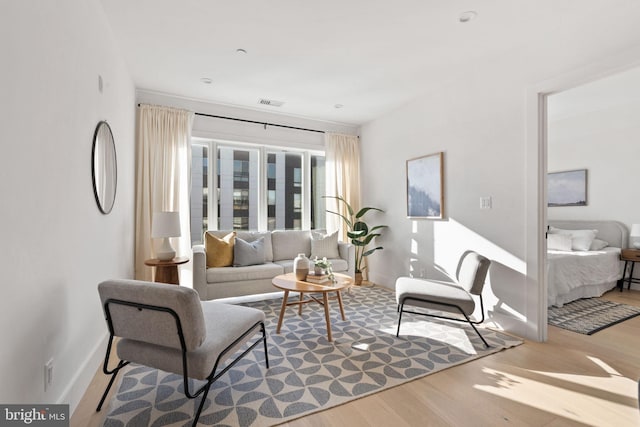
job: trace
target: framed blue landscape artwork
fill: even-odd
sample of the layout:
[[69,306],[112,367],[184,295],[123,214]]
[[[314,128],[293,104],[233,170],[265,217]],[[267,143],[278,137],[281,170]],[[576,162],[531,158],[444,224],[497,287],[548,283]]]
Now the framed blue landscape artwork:
[[575,206],[587,206],[587,169],[581,169],[576,170],[548,173],[548,207]]
[[443,218],[444,205],[443,200],[443,152],[433,154],[408,160],[406,161],[407,184],[407,216],[411,218],[424,218],[439,219]]

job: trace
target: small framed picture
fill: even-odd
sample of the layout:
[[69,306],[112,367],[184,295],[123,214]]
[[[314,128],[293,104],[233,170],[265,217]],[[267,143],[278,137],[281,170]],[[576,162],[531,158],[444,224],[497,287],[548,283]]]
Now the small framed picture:
[[439,219],[443,218],[444,212],[443,187],[443,152],[433,154],[411,159],[406,161],[407,190],[407,216],[410,218],[420,218]]
[[587,169],[576,170],[548,173],[548,207],[577,206],[587,206]]

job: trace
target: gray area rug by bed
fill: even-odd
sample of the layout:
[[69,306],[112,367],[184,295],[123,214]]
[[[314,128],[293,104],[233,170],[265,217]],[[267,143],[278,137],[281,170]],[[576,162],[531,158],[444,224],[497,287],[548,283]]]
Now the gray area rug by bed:
[[[323,308],[311,303],[304,306],[302,316],[298,316],[296,305],[287,309],[280,335],[274,333],[282,299],[260,301],[243,304],[265,310],[267,323],[270,369],[266,371],[261,345],[213,384],[198,425],[269,426],[335,406],[522,343],[519,339],[489,329],[479,329],[492,348],[486,349],[469,325],[404,314],[400,338],[396,338],[397,314],[394,292],[376,287],[354,288],[350,293],[343,293],[346,321],[341,320],[336,301],[330,301],[333,342],[327,342]],[[104,426],[184,426],[190,425],[198,400],[189,400],[183,395],[182,377],[142,366],[131,365],[127,368],[107,413]]]
[[617,303],[598,298],[588,298],[574,301],[566,304],[562,307],[552,307],[548,309],[548,324],[579,333],[589,335],[634,317],[640,315],[640,307]]

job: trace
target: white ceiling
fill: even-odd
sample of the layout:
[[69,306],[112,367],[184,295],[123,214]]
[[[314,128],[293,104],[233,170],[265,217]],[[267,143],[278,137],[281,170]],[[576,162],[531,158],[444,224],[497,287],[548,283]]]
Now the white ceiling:
[[[362,124],[405,104],[422,93],[428,85],[447,76],[453,70],[463,70],[479,59],[503,56],[517,48],[539,48],[540,44],[551,43],[566,32],[584,30],[584,26],[570,24],[595,19],[612,0],[325,0],[321,1],[275,0],[102,0],[103,7],[132,75],[137,88],[212,102],[355,125]],[[465,24],[458,22],[459,15],[466,10],[477,10],[477,18]],[[260,97],[285,102],[282,107],[262,106],[258,104]],[[201,78],[211,78],[212,84],[202,84]],[[245,49],[247,54],[238,54],[236,49]]]

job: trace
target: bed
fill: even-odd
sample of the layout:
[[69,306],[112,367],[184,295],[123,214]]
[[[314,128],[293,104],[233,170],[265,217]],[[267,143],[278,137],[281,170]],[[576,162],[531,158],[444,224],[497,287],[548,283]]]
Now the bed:
[[[550,220],[549,221],[548,248],[546,261],[548,292],[548,306],[562,307],[566,303],[582,298],[598,297],[615,287],[622,276],[623,264],[620,260],[620,254],[621,248],[627,248],[628,231],[625,225],[617,221]],[[591,234],[587,230],[598,230]],[[596,239],[588,240],[594,234]],[[580,241],[586,235],[586,240]],[[564,236],[551,236],[560,234]],[[571,246],[573,240],[573,250]]]

